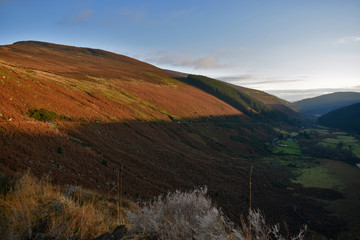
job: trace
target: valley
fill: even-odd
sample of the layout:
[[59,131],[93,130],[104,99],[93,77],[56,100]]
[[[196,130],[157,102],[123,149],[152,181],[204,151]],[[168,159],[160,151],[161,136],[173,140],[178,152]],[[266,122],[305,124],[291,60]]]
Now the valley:
[[[290,103],[261,91],[239,87],[206,77],[196,75],[180,76],[128,57],[96,49],[82,48],[39,42],[30,41],[0,46],[0,166],[2,176],[12,176],[28,170],[37,177],[49,176],[53,184],[77,186],[105,195],[115,196],[119,188],[117,183],[120,171],[122,175],[122,191],[125,198],[139,204],[153,200],[155,196],[178,190],[186,190],[207,186],[208,194],[215,203],[234,222],[240,225],[240,217],[247,214],[250,205],[263,211],[270,224],[280,223],[284,225],[283,232],[296,233],[305,223],[309,229],[309,236],[346,239],[360,234],[356,227],[360,222],[358,214],[360,170],[354,165],[359,162],[360,137],[328,128],[309,128],[311,121],[296,111],[296,107]],[[249,187],[250,177],[252,185],[251,193]]]

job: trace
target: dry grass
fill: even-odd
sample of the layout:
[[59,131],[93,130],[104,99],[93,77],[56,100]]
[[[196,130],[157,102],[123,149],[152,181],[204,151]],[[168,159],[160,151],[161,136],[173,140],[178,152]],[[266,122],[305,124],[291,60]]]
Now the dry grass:
[[67,194],[63,193],[60,187],[52,185],[47,177],[39,180],[27,173],[19,179],[11,190],[0,199],[0,235],[5,239],[31,239],[38,233],[46,233],[61,239],[68,239],[74,237],[79,237],[82,239],[92,238],[106,232],[110,232],[117,226],[125,222],[124,213],[127,209],[122,208],[118,214],[116,200],[103,199],[98,195],[92,192],[80,190],[78,188],[68,189]]

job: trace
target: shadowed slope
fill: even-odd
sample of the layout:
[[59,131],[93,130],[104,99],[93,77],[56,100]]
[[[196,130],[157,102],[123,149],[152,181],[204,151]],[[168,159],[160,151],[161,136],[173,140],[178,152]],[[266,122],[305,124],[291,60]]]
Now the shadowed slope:
[[344,107],[355,103],[360,102],[360,93],[356,92],[337,92],[335,93],[327,94],[319,96],[312,98],[305,99],[300,101],[294,102],[295,105],[299,107],[301,112],[306,114],[313,115],[321,115],[329,112],[338,108]]
[[318,120],[318,123],[324,126],[342,129],[349,131],[352,131],[357,133],[360,134],[360,103],[357,103],[352,105],[334,110],[326,114],[321,116]]
[[[232,106],[246,114],[253,119],[265,121],[288,121],[288,116],[282,112],[274,108],[267,104],[265,104],[263,100],[260,100],[250,95],[248,90],[246,93],[243,89],[239,88],[227,83],[214,79],[203,76],[197,75],[189,75],[181,80],[186,83],[197,87],[202,90],[211,94],[226,102]],[[257,90],[253,90],[252,94],[254,92]]]

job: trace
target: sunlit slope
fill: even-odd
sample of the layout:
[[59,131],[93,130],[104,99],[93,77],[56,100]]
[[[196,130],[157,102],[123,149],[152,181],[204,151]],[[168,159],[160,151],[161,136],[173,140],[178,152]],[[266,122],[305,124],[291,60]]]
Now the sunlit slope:
[[107,121],[130,120],[173,120],[179,118],[195,118],[207,116],[234,115],[242,114],[241,112],[213,96],[191,86],[182,83],[172,78],[173,76],[165,71],[150,65],[128,57],[101,50],[66,46],[40,42],[28,41],[0,47],[0,82],[1,86],[0,98],[2,103],[1,114],[15,121],[28,119],[28,112],[33,109],[46,109],[73,120],[98,120]]

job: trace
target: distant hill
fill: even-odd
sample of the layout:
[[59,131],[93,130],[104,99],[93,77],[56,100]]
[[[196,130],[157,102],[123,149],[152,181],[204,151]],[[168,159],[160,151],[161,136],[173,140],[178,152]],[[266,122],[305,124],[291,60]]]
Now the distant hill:
[[357,103],[352,105],[334,110],[322,116],[318,119],[318,123],[321,125],[329,127],[338,128],[350,131],[354,131],[360,134],[360,103]]
[[295,105],[299,107],[299,111],[305,114],[310,115],[322,115],[327,113],[338,108],[344,107],[355,103],[360,102],[360,93],[356,92],[337,92],[335,93],[327,94],[294,102]]

